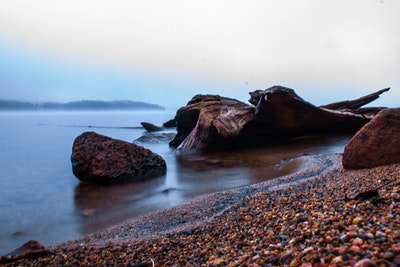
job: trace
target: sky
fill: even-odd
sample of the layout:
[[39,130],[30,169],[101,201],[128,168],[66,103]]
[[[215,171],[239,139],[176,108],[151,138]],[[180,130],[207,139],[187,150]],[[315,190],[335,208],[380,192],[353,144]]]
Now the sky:
[[144,1],[126,0],[0,0],[0,99],[10,99],[38,102],[50,101],[63,102],[85,99],[110,100],[126,99],[147,102],[173,108],[183,106],[196,94],[216,94],[233,98],[246,102],[249,98],[248,92],[277,85],[293,88],[303,99],[318,105],[359,97],[387,87],[392,89],[372,104],[373,106],[399,107],[400,91],[400,16],[400,1],[396,0],[223,0],[203,1],[151,0]]

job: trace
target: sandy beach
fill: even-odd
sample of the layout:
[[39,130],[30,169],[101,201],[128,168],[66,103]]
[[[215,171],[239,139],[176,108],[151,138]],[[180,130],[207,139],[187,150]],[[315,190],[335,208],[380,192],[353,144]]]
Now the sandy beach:
[[361,170],[343,170],[341,163],[341,153],[328,155],[310,155],[297,158],[303,167],[291,175],[252,185],[207,195],[176,207],[150,213],[99,232],[47,248],[37,253],[31,253],[2,262],[7,266],[221,266],[400,266],[400,164]]

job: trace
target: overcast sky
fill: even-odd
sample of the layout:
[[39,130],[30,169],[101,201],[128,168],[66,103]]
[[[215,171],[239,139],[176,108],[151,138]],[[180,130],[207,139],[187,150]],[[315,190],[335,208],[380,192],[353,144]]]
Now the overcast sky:
[[34,1],[0,0],[0,98],[39,101],[57,101],[62,102],[84,99],[100,99],[104,100],[125,99],[149,102],[168,107],[178,107],[184,105],[197,93],[218,94],[248,101],[248,92],[278,84],[293,88],[303,98],[315,104],[323,104],[357,97],[385,87],[392,87],[373,105],[399,106],[400,92],[400,16],[400,0],[278,0],[246,1],[224,0],[181,1],[87,0],[38,0]]

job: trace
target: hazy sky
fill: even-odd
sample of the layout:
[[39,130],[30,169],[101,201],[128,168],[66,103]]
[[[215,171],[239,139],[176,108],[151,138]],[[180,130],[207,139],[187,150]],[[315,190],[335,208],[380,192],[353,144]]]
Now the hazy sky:
[[357,97],[385,87],[392,87],[391,91],[382,96],[374,105],[399,106],[400,92],[400,0],[247,0],[243,1],[227,0],[178,1],[90,0],[38,0],[32,1],[10,0],[0,0],[0,98],[39,101],[57,101],[61,102],[84,99],[128,99],[149,102],[168,107],[178,107],[186,104],[191,97],[199,93],[218,94],[247,101],[249,91],[264,89],[276,84],[292,87],[303,98],[315,104],[322,104]]

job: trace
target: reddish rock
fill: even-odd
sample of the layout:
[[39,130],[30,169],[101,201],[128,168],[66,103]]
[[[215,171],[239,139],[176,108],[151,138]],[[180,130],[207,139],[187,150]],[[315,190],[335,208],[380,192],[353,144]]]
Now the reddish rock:
[[94,132],[85,132],[76,138],[73,145],[73,150],[71,158],[73,172],[76,177],[82,181],[99,182],[122,182],[151,177],[159,176],[166,173],[166,164],[162,157],[154,153],[148,149],[142,147],[135,144],[115,139],[98,134]]
[[30,240],[18,248],[7,254],[5,257],[13,257],[26,253],[34,251],[38,251],[43,250],[46,248],[36,240]]
[[37,241],[33,240],[30,240],[18,248],[14,250],[6,255],[0,257],[0,265],[22,259],[29,258],[35,258],[44,255],[52,253],[41,244]]
[[372,120],[359,130],[353,138],[348,143],[344,150],[342,162],[345,169],[353,169],[368,168],[400,162],[400,108],[396,108],[394,109],[385,109],[379,112]]

